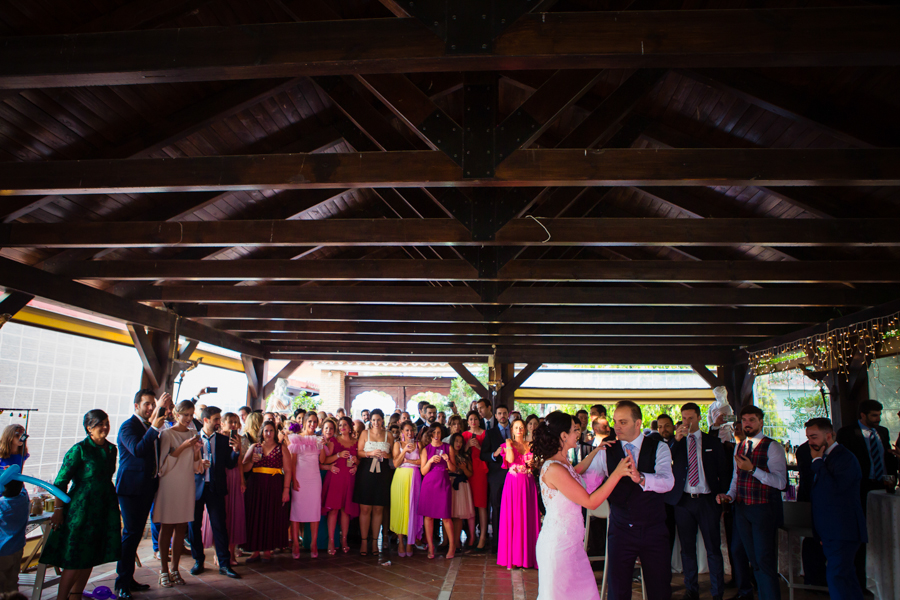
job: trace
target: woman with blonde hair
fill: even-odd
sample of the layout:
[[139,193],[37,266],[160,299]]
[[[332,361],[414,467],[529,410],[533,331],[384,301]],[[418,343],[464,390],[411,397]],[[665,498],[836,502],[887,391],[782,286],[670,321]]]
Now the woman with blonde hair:
[[246,446],[247,447],[260,441],[260,432],[263,422],[263,414],[255,412],[249,415],[244,423],[242,447]]
[[[196,493],[194,475],[203,469],[200,450],[201,440],[196,430],[190,427],[193,423],[194,405],[190,400],[183,400],[174,409],[175,425],[161,432],[159,436],[159,486],[152,510],[152,521],[160,524],[159,542],[161,566],[159,585],[166,588],[186,584],[178,570],[182,549],[181,543],[189,522],[193,521]],[[170,548],[173,535],[176,542],[172,548],[172,568],[170,571],[168,552],[163,550]]]
[[6,427],[0,436],[0,469],[4,469],[12,465],[18,465],[22,470],[25,462],[29,456],[27,448],[27,444],[22,438],[25,433],[24,427],[19,424],[11,424]]

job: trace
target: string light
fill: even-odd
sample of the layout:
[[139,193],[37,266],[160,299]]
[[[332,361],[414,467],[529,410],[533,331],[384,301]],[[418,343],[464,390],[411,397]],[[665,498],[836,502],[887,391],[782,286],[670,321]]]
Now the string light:
[[816,371],[835,370],[849,379],[851,366],[855,357],[861,357],[866,365],[873,363],[878,356],[893,353],[895,342],[900,340],[900,312],[888,316],[880,317],[838,328],[796,340],[789,343],[750,353],[749,360],[750,370],[753,375],[761,375],[806,366],[811,367]]

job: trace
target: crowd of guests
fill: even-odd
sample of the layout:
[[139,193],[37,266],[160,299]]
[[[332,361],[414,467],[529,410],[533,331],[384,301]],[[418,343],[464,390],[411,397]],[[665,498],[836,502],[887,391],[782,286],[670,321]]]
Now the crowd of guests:
[[[535,435],[544,418],[516,413],[483,399],[472,403],[467,414],[446,417],[428,402],[420,403],[417,415],[366,410],[356,422],[339,409],[336,414],[298,410],[292,416],[243,408],[231,414],[193,399],[173,404],[171,397],[142,390],[134,396],[134,413],[119,429],[116,447],[108,442],[110,419],[101,409],[87,412],[83,424],[87,437],[67,451],[55,485],[72,495],[70,504],[58,504],[41,562],[63,568],[58,597],[80,596],[95,565],[117,561],[116,594],[125,600],[151,586],[134,580],[135,554],[149,517],[160,564],[159,587],[187,585],[179,567],[188,542],[193,576],[206,570],[204,548],[213,547],[219,574],[240,579],[234,568],[245,552],[247,563],[272,561],[274,552],[287,551],[297,560],[305,548],[314,560],[322,549],[330,555],[352,551],[347,536],[358,531],[358,554],[385,552],[394,540],[399,558],[419,552],[453,558],[458,552],[495,553],[498,566],[537,568],[536,548],[544,509],[535,470]],[[739,600],[780,598],[776,532],[782,521],[782,493],[788,482],[784,446],[763,434],[764,414],[757,406],[745,406],[735,418],[729,409],[709,411],[709,432],[700,431],[702,413],[698,404],[685,403],[677,417],[658,415],[652,429],[644,429],[641,408],[632,402],[619,402],[611,419],[601,404],[579,412],[574,420],[577,439],[568,451],[568,462],[587,483],[588,493],[615,474],[607,526],[610,598],[631,598],[631,573],[639,558],[649,600],[668,600],[671,595],[671,557],[676,534],[680,540],[687,599],[699,598],[696,540],[699,532],[707,551],[712,598],[723,598],[725,584],[719,522],[724,518],[730,564]],[[799,499],[811,501],[822,571],[834,598],[863,598],[866,493],[885,487],[885,477],[897,473],[897,453],[880,424],[881,404],[869,400],[860,405],[860,420],[835,433],[828,418],[807,422],[808,442],[795,450],[800,470]],[[29,500],[20,482],[11,482],[0,499],[0,592],[14,590],[24,533],[15,520]],[[23,428],[11,424],[0,437],[0,466],[22,465],[29,455]]]

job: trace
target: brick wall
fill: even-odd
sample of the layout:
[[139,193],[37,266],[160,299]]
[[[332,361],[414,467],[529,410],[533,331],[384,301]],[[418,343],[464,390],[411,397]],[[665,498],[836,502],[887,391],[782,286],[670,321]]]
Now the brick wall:
[[320,397],[322,401],[318,409],[333,413],[339,408],[344,408],[345,398],[345,379],[346,373],[342,371],[332,371],[322,370],[320,380]]

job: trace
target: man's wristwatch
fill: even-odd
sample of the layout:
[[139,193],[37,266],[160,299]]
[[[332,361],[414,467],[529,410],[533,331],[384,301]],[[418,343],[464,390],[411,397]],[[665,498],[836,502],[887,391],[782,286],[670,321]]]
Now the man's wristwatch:
[[645,475],[642,472],[641,477],[639,483],[639,485],[643,487],[645,483],[646,479]]

